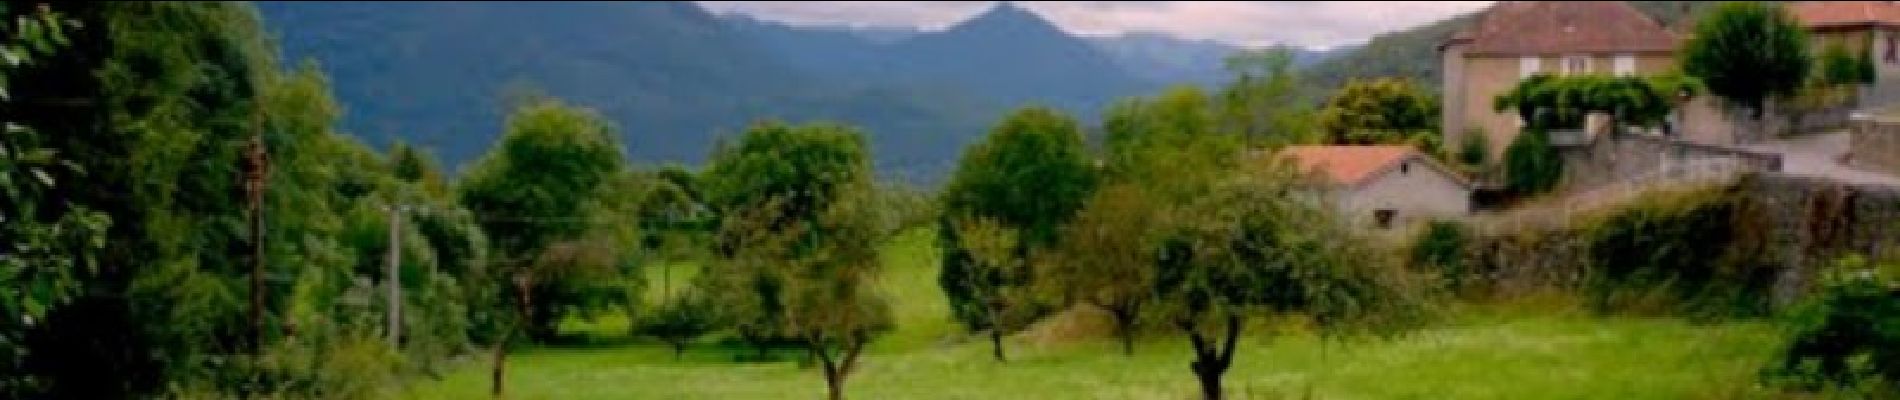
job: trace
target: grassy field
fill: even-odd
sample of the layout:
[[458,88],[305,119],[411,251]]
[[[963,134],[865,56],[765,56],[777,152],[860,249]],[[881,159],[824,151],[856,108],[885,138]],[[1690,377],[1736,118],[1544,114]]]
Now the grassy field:
[[[1467,307],[1434,326],[1391,339],[1368,338],[1325,345],[1309,334],[1253,334],[1244,339],[1227,385],[1240,398],[1411,399],[1716,399],[1768,397],[1755,383],[1756,370],[1772,356],[1778,334],[1770,324],[1757,322],[1698,325],[1675,319],[1596,317],[1558,307]],[[1039,340],[1020,336],[1011,342],[1012,361],[1001,366],[990,360],[985,341],[965,341],[946,317],[946,305],[935,283],[936,254],[927,231],[901,236],[889,246],[885,286],[896,303],[899,328],[879,341],[849,384],[849,397],[861,399],[1194,399],[1197,389],[1187,366],[1191,354],[1185,341],[1158,333],[1140,343],[1135,356],[1123,357],[1111,339]],[[668,348],[646,340],[625,338],[625,317],[573,324],[599,339],[592,344],[530,349],[512,355],[507,386],[513,399],[751,399],[822,398],[824,388],[816,368],[802,368],[791,351],[784,362],[742,363],[731,361],[743,349],[710,341],[695,347],[677,362]],[[441,380],[418,382],[401,397],[424,399],[485,398],[488,384],[486,359],[468,363]],[[691,266],[673,270],[674,281],[684,281]]]

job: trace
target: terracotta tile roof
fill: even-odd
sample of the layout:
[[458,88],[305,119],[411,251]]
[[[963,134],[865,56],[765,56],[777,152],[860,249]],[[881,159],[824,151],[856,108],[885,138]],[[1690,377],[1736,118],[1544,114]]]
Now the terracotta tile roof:
[[1634,52],[1672,52],[1678,44],[1678,36],[1647,15],[1621,1],[1503,1],[1492,5],[1475,22],[1454,36],[1450,42],[1470,41],[1469,53],[1478,54],[1532,54]]
[[1810,28],[1869,25],[1884,26],[1900,26],[1900,5],[1892,1],[1798,1],[1788,5],[1790,13],[1806,27]]
[[1417,158],[1446,174],[1462,184],[1468,183],[1463,177],[1438,164],[1409,146],[1397,145],[1305,145],[1286,147],[1279,154],[1291,158],[1301,171],[1312,173],[1332,184],[1354,186],[1362,184],[1392,168],[1402,161]]

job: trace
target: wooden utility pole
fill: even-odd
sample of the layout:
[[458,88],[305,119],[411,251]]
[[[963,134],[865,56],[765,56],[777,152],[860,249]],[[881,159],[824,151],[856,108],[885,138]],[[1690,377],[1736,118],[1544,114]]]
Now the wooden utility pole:
[[250,217],[250,239],[253,247],[250,295],[251,305],[249,316],[252,349],[261,349],[265,340],[264,324],[265,292],[264,278],[265,268],[264,219],[264,206],[263,202],[268,174],[268,156],[262,133],[262,112],[254,113],[254,134],[246,147],[244,158],[245,164],[244,186],[246,191]]
[[401,313],[402,297],[399,270],[401,258],[400,253],[401,244],[400,223],[403,217],[404,205],[392,205],[388,207],[390,212],[389,245],[386,279],[388,290],[389,324],[388,328],[389,340],[393,347],[400,347]]

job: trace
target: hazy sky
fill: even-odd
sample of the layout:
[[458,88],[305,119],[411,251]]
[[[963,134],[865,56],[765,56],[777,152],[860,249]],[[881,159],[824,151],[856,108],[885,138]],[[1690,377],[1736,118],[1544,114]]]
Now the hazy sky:
[[[1416,2],[1300,1],[1017,1],[1021,5],[1073,34],[1090,35],[1115,34],[1131,31],[1160,31],[1187,38],[1212,39],[1240,45],[1259,46],[1281,43],[1309,47],[1325,47],[1362,42],[1379,33],[1425,24],[1461,13],[1479,10],[1492,1],[1420,1]],[[993,7],[995,1],[813,1],[791,2],[763,1],[697,1],[713,13],[742,13],[761,19],[802,26],[829,25],[916,27],[928,30],[941,29]]]

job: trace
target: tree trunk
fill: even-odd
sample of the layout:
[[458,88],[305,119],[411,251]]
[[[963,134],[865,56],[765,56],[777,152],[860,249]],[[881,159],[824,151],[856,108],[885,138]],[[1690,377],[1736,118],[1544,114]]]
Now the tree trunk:
[[491,374],[491,397],[499,399],[504,397],[505,350],[509,335],[505,334],[503,338],[495,344],[493,354],[493,366]]
[[1125,357],[1132,357],[1134,349],[1134,339],[1132,331],[1132,327],[1127,324],[1119,324],[1118,328],[1121,339],[1123,353]]
[[831,400],[843,400],[843,386],[844,372],[819,341],[810,339],[807,344],[810,356],[819,360],[822,373],[827,386],[827,398]]
[[491,379],[492,379],[491,393],[496,399],[504,398],[504,379],[506,347],[515,333],[524,328],[520,325],[527,320],[532,296],[529,290],[532,284],[532,276],[517,272],[512,279],[516,294],[516,321],[500,338],[495,344],[494,363]]
[[1134,334],[1133,330],[1134,320],[1134,311],[1126,309],[1118,309],[1109,311],[1115,320],[1117,333],[1122,343],[1122,348],[1124,356],[1133,357],[1134,341]]
[[843,381],[842,377],[828,371],[826,377],[828,392],[827,398],[830,400],[843,400]]
[[1211,364],[1203,364],[1213,360],[1197,360],[1195,363],[1195,372],[1200,384],[1204,399],[1209,400],[1219,400],[1223,398],[1223,394],[1221,378],[1222,371],[1218,371],[1212,368],[1202,368],[1203,365],[1212,366]]
[[682,359],[683,353],[687,344],[683,341],[677,341],[672,343],[674,351],[674,361],[678,361]]
[[1240,327],[1240,319],[1238,315],[1226,315],[1225,337],[1214,337],[1223,342],[1215,344],[1197,328],[1195,323],[1189,320],[1178,321],[1177,325],[1186,332],[1195,351],[1195,360],[1189,365],[1200,382],[1204,399],[1217,400],[1224,398],[1221,383],[1222,376],[1230,366],[1236,348]]
[[990,337],[993,347],[993,353],[994,359],[998,362],[1007,362],[1004,352],[1000,327],[996,327],[992,326]]
[[989,308],[990,328],[990,337],[993,347],[993,355],[996,362],[1007,362],[1003,346],[1003,331],[1000,315],[1001,312],[1000,307],[993,306]]

